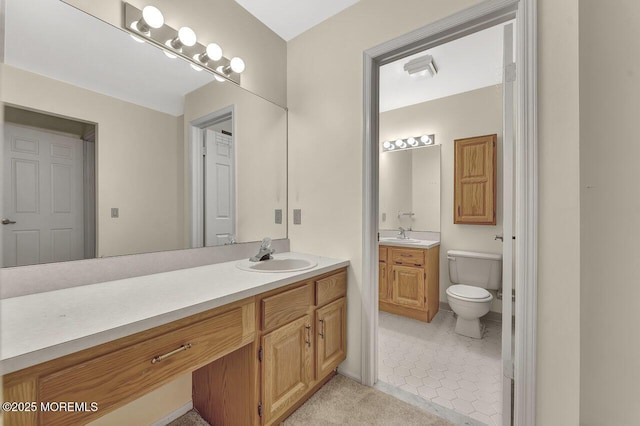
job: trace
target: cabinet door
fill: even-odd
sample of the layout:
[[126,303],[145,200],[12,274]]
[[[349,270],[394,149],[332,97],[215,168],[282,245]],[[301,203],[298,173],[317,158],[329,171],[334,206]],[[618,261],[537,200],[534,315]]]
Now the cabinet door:
[[425,273],[422,268],[410,267],[398,265],[392,265],[392,301],[397,304],[421,308],[425,307]]
[[454,224],[475,224],[496,225],[496,208],[497,134],[456,140],[454,144]]
[[389,301],[390,298],[389,293],[389,288],[387,272],[387,265],[383,263],[379,263],[379,301]]
[[313,339],[312,320],[311,315],[308,314],[263,336],[262,341],[264,355],[262,372],[263,376],[263,414],[264,424],[268,425],[274,419],[278,417],[302,397],[309,387],[313,373],[313,352],[312,343]]
[[316,311],[317,342],[316,355],[316,360],[317,378],[319,379],[323,377],[340,364],[346,358],[346,305],[344,297]]

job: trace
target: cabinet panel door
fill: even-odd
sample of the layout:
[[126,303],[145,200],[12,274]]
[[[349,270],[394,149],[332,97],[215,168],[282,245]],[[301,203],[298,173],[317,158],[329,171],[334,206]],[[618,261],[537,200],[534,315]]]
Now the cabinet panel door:
[[332,370],[338,366],[346,357],[346,307],[345,298],[341,298],[330,304],[316,311],[317,342],[317,346],[316,350],[317,356],[316,360],[317,378],[322,378]]
[[496,208],[497,134],[484,136],[455,140],[454,179],[454,224],[496,224]]
[[387,265],[383,263],[379,263],[379,301],[389,301],[390,297],[389,292],[388,276],[387,273],[388,269]]
[[313,339],[312,320],[311,315],[306,315],[265,335],[262,339],[263,351],[263,416],[265,425],[282,414],[293,404],[301,398],[308,389],[313,376],[313,350],[312,343]]
[[421,308],[425,306],[425,281],[424,270],[420,268],[402,266],[398,265],[392,265],[392,298],[393,302],[398,304]]

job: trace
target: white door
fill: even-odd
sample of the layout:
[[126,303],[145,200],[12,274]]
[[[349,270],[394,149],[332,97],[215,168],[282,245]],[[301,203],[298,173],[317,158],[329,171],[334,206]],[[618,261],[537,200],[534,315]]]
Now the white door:
[[229,242],[231,238],[235,236],[235,173],[234,146],[232,136],[216,131],[205,129],[205,169],[204,173],[205,189],[205,246],[212,246],[223,245]]
[[503,255],[502,288],[503,292],[502,309],[502,343],[503,389],[502,413],[503,425],[508,426],[512,424],[513,376],[513,348],[512,325],[513,305],[512,296],[514,269],[514,246],[513,236],[514,222],[513,218],[514,208],[514,143],[515,139],[514,120],[514,84],[516,76],[513,49],[514,44],[513,39],[514,35],[513,24],[508,24],[504,28],[503,65],[503,175]]
[[4,209],[2,217],[3,229],[3,266],[18,266],[42,263],[84,259],[83,174],[83,141],[71,137],[5,123],[4,130]]

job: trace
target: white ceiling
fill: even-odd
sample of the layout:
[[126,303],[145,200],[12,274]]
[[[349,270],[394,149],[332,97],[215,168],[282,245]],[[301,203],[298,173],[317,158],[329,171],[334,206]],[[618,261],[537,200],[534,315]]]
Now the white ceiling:
[[287,42],[305,31],[358,2],[358,0],[244,0],[234,0]]
[[213,80],[212,74],[192,70],[186,61],[167,58],[161,50],[146,43],[137,43],[126,33],[58,0],[6,0],[6,32],[5,63],[23,69],[100,93],[177,116],[183,113],[184,95]]
[[[382,112],[453,95],[502,83],[503,33],[503,25],[499,25],[450,42],[383,66],[380,70],[380,111]],[[431,54],[438,69],[438,74],[434,77],[419,74],[409,75],[403,68],[404,64],[413,58]]]

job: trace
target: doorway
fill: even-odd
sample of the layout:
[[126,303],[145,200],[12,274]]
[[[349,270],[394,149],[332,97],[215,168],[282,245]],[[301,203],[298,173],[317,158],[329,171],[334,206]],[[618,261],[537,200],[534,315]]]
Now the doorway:
[[3,236],[3,266],[9,267],[94,258],[96,251],[95,194],[95,125],[7,105],[4,108],[4,138],[3,191],[4,195],[2,216]]
[[234,135],[234,106],[230,106],[196,120],[191,124],[190,141],[192,157],[192,247],[205,247],[225,245],[236,243],[236,151]]
[[[513,395],[513,415],[503,415],[503,424],[524,424],[535,424],[535,284],[536,218],[535,165],[536,159],[535,122],[535,5],[526,0],[497,2],[485,2],[369,50],[364,55],[364,154],[363,178],[364,182],[363,201],[364,214],[363,237],[363,328],[362,379],[365,384],[372,385],[377,381],[378,321],[378,259],[377,246],[379,213],[378,198],[379,131],[378,126],[378,85],[381,66],[394,61],[513,19],[517,22],[517,41],[515,65],[510,66],[505,75],[519,76],[514,83],[518,101],[510,110],[515,112],[515,122],[513,158],[509,170],[515,172],[513,177],[515,199],[511,202],[514,212],[514,229],[518,239],[514,241],[505,228],[505,246],[514,246],[513,265],[507,261],[503,277],[511,278],[515,264],[516,312],[517,316],[514,351],[511,347],[511,333],[503,333],[503,337],[508,336],[508,346],[503,341],[503,354],[508,353],[500,370],[506,384],[502,388],[506,397],[503,402],[504,414],[511,412]],[[508,385],[515,378],[513,389]],[[506,294],[511,295],[511,290],[505,288]],[[502,323],[510,326],[511,320]]]

